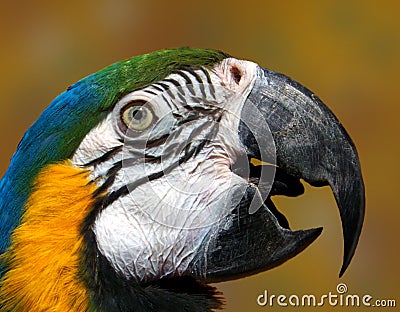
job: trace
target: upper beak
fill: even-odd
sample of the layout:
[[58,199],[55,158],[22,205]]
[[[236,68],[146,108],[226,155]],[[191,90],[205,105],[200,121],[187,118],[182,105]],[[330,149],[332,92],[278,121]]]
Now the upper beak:
[[[251,107],[254,115],[254,105],[265,120],[272,134],[276,149],[276,168],[275,180],[269,195],[298,195],[303,193],[303,188],[299,181],[300,178],[315,186],[329,185],[333,191],[340,214],[342,225],[344,241],[344,250],[343,261],[340,276],[345,272],[354,254],[363,224],[365,201],[364,187],[359,160],[355,146],[344,128],[328,107],[324,105],[316,95],[298,83],[285,76],[266,69],[258,68],[258,75],[253,88],[244,106],[242,113],[242,120],[246,120]],[[251,157],[262,157],[262,151],[254,139],[254,132],[262,132],[257,122],[252,124],[251,129],[242,122],[239,127],[240,137]]]

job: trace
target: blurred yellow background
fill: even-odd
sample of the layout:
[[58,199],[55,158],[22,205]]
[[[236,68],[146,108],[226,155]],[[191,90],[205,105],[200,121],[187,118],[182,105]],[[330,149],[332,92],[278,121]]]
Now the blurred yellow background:
[[[367,192],[367,209],[364,227],[354,259],[343,278],[338,278],[342,255],[342,241],[339,215],[329,188],[319,189],[308,187],[304,196],[293,199],[279,198],[277,202],[295,229],[323,226],[324,230],[320,238],[305,251],[280,267],[252,277],[217,285],[224,293],[227,300],[226,311],[309,311],[309,308],[257,307],[256,298],[267,289],[270,294],[311,294],[320,295],[335,291],[338,283],[346,283],[351,294],[370,294],[376,299],[395,299],[400,306],[400,254],[398,233],[400,216],[399,193],[399,162],[400,64],[400,2],[396,1],[228,1],[135,1],[129,0],[43,1],[3,1],[0,16],[1,47],[0,52],[0,140],[1,144],[0,176],[5,172],[10,158],[24,132],[55,96],[75,81],[111,63],[131,56],[169,47],[187,46],[220,49],[236,57],[255,61],[262,66],[284,73],[311,89],[334,111],[352,137],[359,151]],[[346,308],[326,306],[315,310],[346,312]],[[383,310],[371,308],[367,311]]]

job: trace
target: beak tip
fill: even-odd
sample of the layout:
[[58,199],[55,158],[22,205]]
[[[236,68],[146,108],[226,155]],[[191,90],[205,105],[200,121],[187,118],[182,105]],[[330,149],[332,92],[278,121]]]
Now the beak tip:
[[345,272],[348,266],[348,264],[344,265],[346,264],[344,262],[339,273],[339,278],[341,278]]
[[357,174],[360,175],[355,177],[352,184],[340,183],[340,187],[337,186],[333,188],[336,199],[339,209],[342,222],[342,226],[344,242],[343,263],[338,277],[342,277],[349,265],[355,253],[361,232],[365,213],[365,189],[361,175],[361,171],[358,167]]
[[[290,232],[291,241],[292,240],[292,238],[295,243],[295,248],[292,249],[294,249],[296,254],[302,251],[318,238],[322,232],[323,228],[321,227],[317,227],[319,228],[314,228],[306,230],[301,230]],[[295,237],[297,239],[293,239]]]

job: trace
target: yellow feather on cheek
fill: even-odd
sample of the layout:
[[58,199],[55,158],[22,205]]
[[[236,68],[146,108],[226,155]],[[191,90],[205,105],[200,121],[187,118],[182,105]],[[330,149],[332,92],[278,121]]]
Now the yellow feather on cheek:
[[0,311],[87,311],[89,306],[87,290],[79,278],[79,263],[83,245],[83,241],[80,231],[81,224],[89,212],[95,199],[91,196],[97,187],[92,183],[88,184],[89,171],[73,167],[69,161],[59,164],[49,165],[39,174],[35,181],[33,191],[26,205],[21,225],[15,229],[12,235],[12,244],[8,251],[2,256],[10,269],[2,278],[0,292]]

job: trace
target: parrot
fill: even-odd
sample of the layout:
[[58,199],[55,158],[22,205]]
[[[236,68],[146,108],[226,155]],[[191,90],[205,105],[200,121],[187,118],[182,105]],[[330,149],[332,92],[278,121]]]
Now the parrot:
[[359,157],[354,143],[336,116],[313,92],[287,76],[262,67],[252,61],[238,59],[218,50],[183,47],[156,51],[117,62],[76,82],[55,98],[24,134],[0,183],[0,311],[212,311],[224,309],[225,299],[214,284],[249,276],[277,267],[306,249],[321,233],[322,227],[291,231],[287,217],[274,205],[273,196],[297,197],[305,192],[305,183],[315,187],[329,186],[332,191],[339,211],[343,235],[343,259],[340,276],[346,271],[355,252],[361,232],[365,208],[365,193]]

